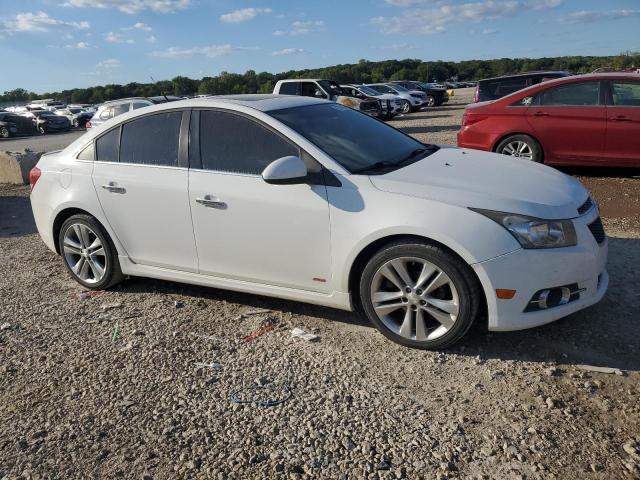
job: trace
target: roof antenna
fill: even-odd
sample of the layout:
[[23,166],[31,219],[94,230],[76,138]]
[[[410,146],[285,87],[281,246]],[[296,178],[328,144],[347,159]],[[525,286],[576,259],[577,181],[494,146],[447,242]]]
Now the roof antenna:
[[[160,92],[161,94],[165,99],[168,104],[169,100],[166,95],[163,91],[161,87],[160,89]],[[153,77],[151,75],[150,78],[151,79],[153,83],[157,83]]]

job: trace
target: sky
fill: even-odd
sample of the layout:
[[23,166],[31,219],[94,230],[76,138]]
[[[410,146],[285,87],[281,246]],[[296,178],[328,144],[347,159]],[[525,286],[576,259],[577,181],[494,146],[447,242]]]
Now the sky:
[[146,82],[184,75],[193,78],[216,75],[223,71],[242,73],[247,70],[278,72],[356,62],[360,59],[375,60],[415,58],[426,60],[457,60],[574,55],[614,55],[627,50],[640,51],[640,0],[322,0],[6,0],[0,0],[0,92],[22,87],[38,93],[110,83]]

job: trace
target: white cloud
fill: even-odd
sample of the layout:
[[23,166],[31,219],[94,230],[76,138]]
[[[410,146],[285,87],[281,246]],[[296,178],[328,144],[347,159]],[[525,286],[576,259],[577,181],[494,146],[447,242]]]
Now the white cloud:
[[498,32],[498,30],[491,28],[487,28],[481,31],[483,32],[480,32],[484,35],[489,35],[494,34]]
[[398,44],[393,44],[385,45],[377,47],[374,47],[375,49],[389,51],[400,51],[415,48],[407,43],[396,43]]
[[222,45],[215,45],[200,47],[183,48],[175,47],[171,47],[165,50],[152,52],[151,56],[175,59],[184,58],[190,58],[196,56],[204,56],[210,58],[214,58],[228,55],[234,52],[252,50],[252,48],[233,46],[229,44]]
[[147,43],[148,42],[150,43],[154,43],[158,40],[157,39],[154,35],[151,35],[146,38]]
[[66,7],[70,7],[87,8],[87,7],[109,9],[114,8],[128,14],[134,14],[146,10],[162,13],[168,13],[187,8],[191,4],[191,0],[66,0],[62,5]]
[[0,20],[0,32],[12,33],[19,32],[46,32],[54,28],[64,28],[87,29],[91,26],[87,21],[75,22],[68,22],[50,17],[47,13],[41,11],[34,13],[30,12],[22,13],[18,13],[12,18],[8,20]]
[[150,26],[146,24],[141,22],[138,22],[133,25],[129,27],[124,27],[121,29],[126,31],[135,30],[140,30],[146,32],[150,32],[153,30]]
[[325,25],[324,21],[318,20],[320,21],[295,21],[291,24],[291,28],[287,31],[279,30],[274,31],[273,34],[277,36],[295,36],[302,35],[314,32],[319,32],[324,30]]
[[270,54],[273,56],[283,56],[299,54],[305,53],[305,50],[301,48],[286,48],[278,51],[274,51]]
[[640,10],[630,10],[625,9],[621,10],[614,10],[601,12],[589,11],[585,11],[585,10],[572,13],[561,19],[561,21],[572,23],[590,23],[605,20],[615,20],[640,16]]
[[121,66],[121,62],[117,59],[111,58],[98,62],[96,65],[96,69],[103,70],[111,70],[122,67]]
[[220,16],[220,20],[226,23],[239,23],[248,21],[253,19],[261,14],[267,14],[272,12],[271,8],[242,8],[229,13],[224,14]]
[[[370,19],[372,23],[378,26],[381,32],[385,34],[433,34],[443,32],[450,24],[466,22],[479,22],[502,17],[511,16],[528,11],[550,8],[554,8],[561,4],[561,0],[485,0],[476,2],[460,4],[451,4],[438,2],[430,8],[416,8],[405,10],[399,15],[388,17],[381,16]],[[409,5],[429,3],[421,0],[392,0],[400,3],[396,5]]]
[[112,32],[108,32],[108,33],[104,35],[104,38],[107,43],[126,43],[131,44],[135,42],[131,39],[129,39],[118,33]]
[[86,42],[82,42],[82,41],[75,44],[65,45],[64,49],[65,48],[70,49],[86,49],[90,48],[90,44]]

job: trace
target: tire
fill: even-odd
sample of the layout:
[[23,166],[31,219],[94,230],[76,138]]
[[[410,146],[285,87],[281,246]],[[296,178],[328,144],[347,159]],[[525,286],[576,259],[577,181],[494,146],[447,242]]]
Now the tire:
[[481,298],[479,283],[466,263],[443,248],[432,244],[407,240],[392,243],[382,248],[368,261],[361,275],[358,294],[358,310],[389,339],[404,346],[428,350],[446,349],[456,343],[467,333],[478,313]]
[[70,217],[63,223],[58,236],[58,244],[62,259],[65,266],[74,280],[84,287],[91,290],[100,290],[108,288],[118,283],[123,279],[116,250],[108,234],[96,219],[89,215],[83,214],[78,214]]
[[38,133],[42,135],[46,133],[45,128],[41,126],[39,127],[37,127],[37,129]]
[[11,136],[10,132],[7,127],[3,127],[0,127],[0,138],[8,138]]
[[78,128],[80,127],[78,119],[74,119],[73,122],[73,128]]
[[426,99],[427,101],[426,107],[433,107],[437,106],[437,103],[434,96],[432,95],[427,95]]
[[497,153],[525,159],[539,163],[543,161],[542,149],[539,143],[530,136],[522,134],[518,134],[509,136],[502,140],[497,146],[495,150]]
[[407,100],[403,100],[401,107],[401,111],[403,114],[407,114],[412,112],[412,107],[409,101]]

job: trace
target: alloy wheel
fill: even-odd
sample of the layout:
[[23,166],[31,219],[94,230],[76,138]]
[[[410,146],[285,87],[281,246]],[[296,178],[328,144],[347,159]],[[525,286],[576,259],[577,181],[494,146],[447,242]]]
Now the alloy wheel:
[[402,106],[402,112],[406,114],[411,112],[411,106],[409,102],[410,101],[404,100]]
[[79,223],[75,223],[68,226],[65,232],[63,242],[63,251],[65,260],[74,275],[83,281],[89,284],[99,283],[105,276],[107,269],[107,261],[104,247],[100,239],[97,235],[91,228],[84,224]]
[[515,140],[505,145],[502,150],[502,154],[508,155],[520,158],[524,158],[529,160],[533,160],[533,150],[529,144],[523,141]]
[[390,331],[407,339],[417,341],[434,340],[444,335],[454,326],[460,309],[458,292],[451,278],[434,264],[424,259],[415,257],[399,257],[384,263],[374,274],[370,289],[370,296],[376,315]]
[[5,138],[9,138],[9,135],[10,137],[9,131],[6,127],[2,127],[1,129],[0,127],[0,137]]

